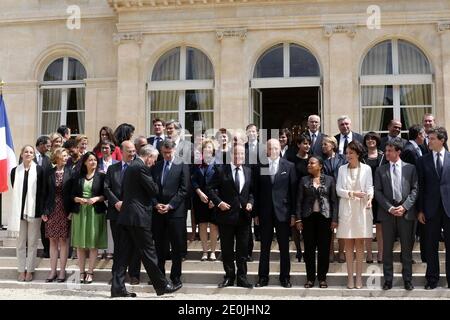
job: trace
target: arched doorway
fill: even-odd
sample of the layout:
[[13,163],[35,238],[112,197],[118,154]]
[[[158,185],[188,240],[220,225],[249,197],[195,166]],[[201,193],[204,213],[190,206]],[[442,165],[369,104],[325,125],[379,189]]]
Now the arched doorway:
[[296,133],[303,131],[306,125],[308,116],[312,114],[321,114],[321,91],[321,76],[319,64],[313,54],[307,49],[299,45],[291,43],[282,43],[274,46],[261,55],[256,64],[251,82],[252,100],[252,112],[251,117],[254,123],[265,129],[272,129],[287,128]]

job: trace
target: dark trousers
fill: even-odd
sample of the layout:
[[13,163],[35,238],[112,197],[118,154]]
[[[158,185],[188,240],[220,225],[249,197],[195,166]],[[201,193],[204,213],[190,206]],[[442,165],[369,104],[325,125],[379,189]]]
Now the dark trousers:
[[43,221],[41,221],[41,225],[40,229],[41,233],[41,240],[43,245],[44,251],[44,256],[49,256],[50,248],[50,241],[49,239],[45,237],[45,222]]
[[445,214],[442,202],[438,213],[435,217],[426,220],[425,229],[425,249],[427,265],[426,276],[427,282],[431,284],[438,284],[440,272],[439,263],[439,241],[442,227],[444,231],[444,237],[446,252],[446,276],[448,285],[450,285],[450,218]]
[[319,281],[326,281],[326,277],[329,269],[329,247],[331,239],[331,219],[324,217],[321,213],[315,212],[308,217],[303,218],[303,236],[305,248],[304,253],[304,258],[307,275],[307,280],[314,282],[316,278],[316,248],[318,252],[317,277]]
[[182,273],[182,260],[184,252],[186,252],[186,218],[169,218],[167,214],[163,215],[154,213],[152,219],[154,239],[158,258],[158,265],[161,271],[165,275],[165,265],[167,254],[169,250],[169,245],[170,243],[172,264],[170,278],[175,282],[179,281]]
[[291,221],[283,222],[279,222],[274,214],[270,217],[264,217],[259,219],[261,238],[261,254],[259,262],[259,267],[258,274],[260,279],[268,279],[269,275],[269,268],[271,244],[272,244],[274,229],[276,230],[276,235],[280,253],[280,273],[279,277],[280,281],[290,279],[290,266],[289,243],[289,238],[291,231],[289,223]]
[[417,220],[416,225],[416,234],[419,238],[420,250],[420,254],[422,262],[426,262],[425,243],[425,226],[419,222]]
[[[130,277],[134,277],[138,279],[140,279],[141,260],[141,256],[137,247],[133,246],[132,245],[131,251],[132,249],[132,253],[130,256],[130,260],[128,264],[127,263],[128,269],[128,273]],[[114,245],[115,249],[118,245],[119,247],[118,229],[119,225],[117,225],[116,220],[108,220],[110,221],[111,231]]]
[[[221,249],[223,265],[225,272],[225,278],[228,278],[234,281],[236,277],[236,269],[237,267],[237,278],[238,282],[247,280],[247,248],[249,233],[248,223],[242,221],[236,225],[218,224],[221,243]],[[236,253],[234,252],[235,245],[236,243]],[[236,260],[236,267],[235,269],[235,264],[234,260]]]
[[144,267],[156,291],[157,290],[161,290],[168,284],[164,274],[160,270],[158,266],[158,262],[152,234],[151,227],[143,227],[118,225],[116,231],[117,231],[116,235],[118,240],[115,249],[112,271],[113,277],[111,291],[113,293],[120,293],[126,291],[125,284],[125,277],[126,269],[131,258],[134,246],[136,247],[141,256]]
[[381,221],[383,238],[383,272],[385,281],[389,282],[393,282],[393,248],[396,237],[397,234],[400,238],[401,250],[402,274],[404,281],[412,282],[412,252],[414,244],[414,232],[415,220],[407,220],[403,217],[396,217],[390,214],[386,219]]

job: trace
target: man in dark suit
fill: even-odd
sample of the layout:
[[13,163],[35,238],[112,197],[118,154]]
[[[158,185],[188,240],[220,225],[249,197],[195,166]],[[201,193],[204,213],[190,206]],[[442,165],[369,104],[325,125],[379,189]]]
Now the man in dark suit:
[[258,209],[256,212],[255,223],[260,225],[261,239],[261,253],[258,272],[259,280],[255,287],[262,287],[268,285],[269,275],[269,263],[270,253],[273,236],[273,230],[275,227],[280,254],[280,272],[279,279],[282,286],[287,288],[291,288],[290,276],[289,237],[291,233],[291,226],[295,225],[296,192],[297,182],[295,168],[294,164],[284,159],[280,158],[280,142],[276,139],[270,139],[267,143],[267,153],[269,165],[261,166],[257,182],[257,197],[256,204]]
[[[237,274],[237,285],[241,287],[250,288],[254,287],[247,281],[247,255],[249,231],[249,225],[252,219],[251,213],[253,208],[254,203],[252,185],[252,172],[250,168],[242,165],[245,163],[245,146],[238,144],[232,150],[232,155],[233,163],[217,166],[217,170],[208,188],[208,196],[217,208],[216,222],[219,228],[223,264],[225,272],[224,281],[219,284],[219,288],[233,286],[236,276],[234,260],[236,260]],[[236,243],[236,254],[234,253],[235,241]]]
[[[108,202],[107,218],[110,222],[112,237],[113,237],[114,247],[119,247],[118,236],[118,227],[117,222],[123,202],[121,197],[122,191],[122,183],[125,172],[135,157],[136,151],[135,147],[132,142],[127,140],[122,142],[120,147],[122,155],[122,161],[116,163],[110,166],[106,173],[104,185],[104,192]],[[139,284],[141,263],[140,255],[135,246],[132,253],[130,263],[129,261],[128,273],[130,277],[130,284],[135,285]]]
[[158,261],[153,241],[152,228],[152,200],[158,193],[158,185],[153,181],[150,168],[156,160],[158,152],[150,144],[141,148],[139,156],[130,165],[125,172],[122,183],[122,197],[123,201],[117,221],[119,245],[115,249],[114,261],[112,270],[113,276],[111,291],[111,297],[136,297],[136,294],[128,292],[125,287],[125,272],[131,256],[133,246],[138,248],[142,255],[142,260],[147,273],[151,280],[157,295],[161,295],[173,292],[181,288],[181,285],[174,285],[166,280],[165,276],[158,267]]
[[165,274],[165,263],[170,242],[172,263],[170,278],[175,285],[181,285],[182,263],[183,254],[187,251],[186,218],[187,214],[186,199],[189,190],[190,178],[189,166],[175,156],[176,149],[174,141],[166,140],[161,143],[161,151],[163,155],[163,160],[158,162],[152,170],[152,175],[154,180],[158,185],[159,191],[153,201],[154,208],[153,217],[153,230],[158,260],[158,265],[161,271]]
[[[436,123],[434,115],[430,113],[426,113],[423,117],[423,124],[422,122],[425,132],[425,140],[423,146],[425,150],[424,153],[425,154],[430,152],[430,149],[428,145],[429,144],[429,140],[428,135],[431,131],[433,129],[436,127]],[[448,151],[448,147],[447,142],[444,144],[444,148]]]
[[425,132],[423,127],[419,125],[414,125],[409,128],[409,140],[404,146],[403,150],[401,154],[401,159],[406,162],[411,164],[416,165],[417,161],[425,152],[424,142],[425,138]]
[[345,155],[348,144],[349,143],[354,140],[358,141],[364,145],[363,136],[351,130],[351,120],[348,116],[344,115],[339,117],[337,121],[340,133],[334,136],[337,140],[338,148],[337,153]]
[[[160,118],[156,118],[152,120],[152,121],[154,136],[147,138],[147,143],[151,145],[155,148],[160,152],[160,148],[161,142],[165,140],[166,136],[164,134],[165,124],[164,120],[158,119]],[[161,152],[158,157],[158,161],[162,159],[162,157]]]
[[419,180],[418,217],[419,222],[425,225],[425,235],[426,257],[427,264],[425,289],[433,289],[437,287],[440,273],[439,268],[439,257],[438,253],[440,233],[442,228],[444,232],[444,239],[446,251],[446,275],[448,285],[450,289],[450,179],[450,153],[444,149],[444,145],[448,139],[447,131],[442,127],[438,127],[429,131],[429,147],[431,152],[420,158],[417,163],[418,176]]
[[382,289],[387,290],[392,289],[393,275],[393,247],[397,233],[400,237],[404,286],[405,290],[413,290],[412,277],[412,253],[414,242],[414,230],[417,211],[415,205],[418,193],[418,181],[416,169],[414,165],[404,162],[399,158],[402,151],[402,142],[398,137],[387,142],[385,155],[389,163],[381,166],[376,170],[375,177],[375,198],[378,204],[378,218],[381,222],[383,235],[383,269],[385,281]]
[[382,138],[381,139],[379,149],[383,152],[385,151],[385,147],[388,141],[391,141],[392,139],[399,138],[401,142],[403,147],[407,143],[406,139],[401,138],[401,133],[402,125],[401,121],[394,119],[392,119],[388,125],[388,131],[389,131],[388,135]]
[[310,115],[308,118],[308,130],[304,133],[311,139],[310,150],[310,154],[312,155],[316,155],[320,156],[325,159],[322,149],[322,142],[323,134],[319,131],[320,129],[320,124],[321,118],[317,115]]

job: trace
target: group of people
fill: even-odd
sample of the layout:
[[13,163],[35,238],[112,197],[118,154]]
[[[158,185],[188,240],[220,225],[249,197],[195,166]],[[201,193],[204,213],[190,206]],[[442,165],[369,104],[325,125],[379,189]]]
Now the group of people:
[[[303,259],[306,266],[305,288],[319,287],[326,288],[329,263],[335,260],[347,263],[348,288],[363,288],[362,271],[365,248],[367,263],[373,263],[372,249],[373,227],[375,223],[378,249],[377,262],[383,263],[385,291],[393,287],[393,247],[395,239],[400,238],[402,270],[405,290],[412,290],[412,253],[416,232],[420,237],[421,259],[427,262],[426,289],[435,289],[439,280],[438,246],[442,228],[446,245],[450,245],[450,154],[446,151],[447,131],[435,125],[433,115],[425,114],[422,125],[409,127],[409,141],[401,138],[402,123],[394,119],[389,123],[387,136],[382,138],[373,131],[362,136],[352,130],[349,116],[340,116],[337,122],[340,133],[333,137],[320,133],[320,116],[308,116],[308,129],[294,139],[287,128],[266,142],[258,140],[258,127],[252,123],[246,127],[246,136],[234,135],[225,128],[219,129],[212,138],[204,135],[195,138],[194,144],[182,138],[180,122],[153,119],[153,137],[137,136],[132,143],[134,126],[122,123],[115,131],[107,127],[101,127],[98,144],[89,152],[87,136],[71,137],[64,127],[58,133],[38,138],[35,147],[27,145],[22,148],[20,164],[12,170],[13,205],[7,229],[18,236],[17,248],[19,281],[32,281],[39,237],[49,239],[50,273],[46,281],[66,281],[65,267],[71,248],[76,248],[81,283],[93,282],[95,264],[99,250],[107,250],[113,257],[111,297],[135,297],[125,289],[125,276],[128,269],[131,284],[139,284],[141,261],[158,295],[176,291],[182,287],[182,263],[187,253],[187,212],[191,209],[193,230],[198,223],[203,252],[201,259],[215,261],[218,238],[225,275],[218,287],[238,286],[248,288],[268,286],[270,253],[275,231],[280,254],[280,285],[291,288],[289,242],[294,241],[299,262]],[[250,283],[247,278],[247,262],[252,260],[254,238],[261,241],[257,284]],[[168,258],[172,260],[169,282],[165,275],[165,263]],[[447,281],[450,285],[450,257],[447,253],[446,264]],[[335,238],[338,238],[338,252],[335,257]],[[304,242],[304,253],[301,247],[301,235]],[[60,273],[56,272],[60,256]],[[85,259],[89,262],[86,272]]]

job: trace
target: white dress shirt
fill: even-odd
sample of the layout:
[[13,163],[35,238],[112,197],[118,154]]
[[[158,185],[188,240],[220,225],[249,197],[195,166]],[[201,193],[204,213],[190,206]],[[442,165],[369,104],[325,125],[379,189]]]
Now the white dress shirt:
[[278,172],[279,162],[280,158],[278,156],[278,158],[274,160],[268,159],[269,163],[269,171],[272,176],[276,176],[274,175]]
[[[243,168],[244,167],[240,166],[238,171],[239,179],[239,185],[240,183],[239,192],[240,194],[242,190],[245,183],[245,176],[243,170]],[[235,181],[235,175],[236,169],[237,167],[232,163],[230,164],[232,173],[233,181]]]
[[284,157],[285,154],[288,149],[288,145],[286,145],[281,151],[281,157]]
[[[338,152],[339,154],[343,154],[343,152],[345,141],[345,134],[344,136],[341,132],[340,136]],[[352,131],[349,131],[351,132],[347,135],[347,140],[349,144],[352,140]]]
[[[445,148],[442,148],[440,152],[439,151],[440,155],[440,158],[442,169],[443,167],[445,152]],[[433,157],[435,168],[436,168],[437,153],[439,152],[433,151]]]
[[[159,137],[155,135],[154,137],[153,146],[155,149],[157,146],[158,138]],[[158,136],[161,138],[161,142],[165,140],[165,137],[163,133],[161,136]]]

